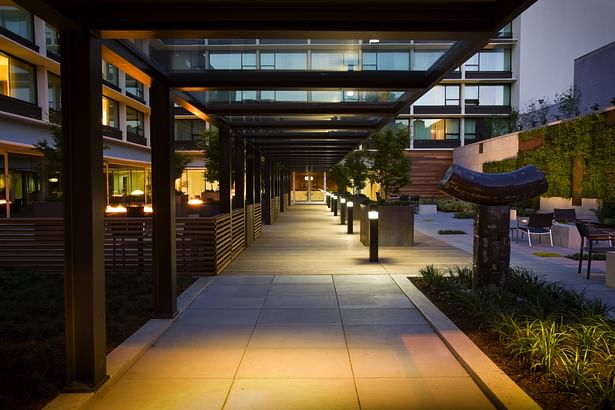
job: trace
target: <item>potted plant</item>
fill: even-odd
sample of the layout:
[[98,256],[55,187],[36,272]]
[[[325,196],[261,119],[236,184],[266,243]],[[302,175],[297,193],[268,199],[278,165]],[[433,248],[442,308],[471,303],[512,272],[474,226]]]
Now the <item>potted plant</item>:
[[[402,130],[393,131],[390,127],[377,133],[372,137],[372,146],[375,150],[369,152],[371,161],[368,174],[370,179],[381,186],[381,201],[379,201],[379,236],[378,241],[380,246],[408,246],[414,244],[414,222],[413,207],[409,201],[397,201],[393,202],[384,200],[391,194],[399,194],[400,188],[408,184],[410,180],[411,160],[405,155],[406,133]],[[367,220],[362,218],[362,230],[367,229]],[[362,235],[365,239],[368,235]],[[367,246],[368,242],[362,242]]]

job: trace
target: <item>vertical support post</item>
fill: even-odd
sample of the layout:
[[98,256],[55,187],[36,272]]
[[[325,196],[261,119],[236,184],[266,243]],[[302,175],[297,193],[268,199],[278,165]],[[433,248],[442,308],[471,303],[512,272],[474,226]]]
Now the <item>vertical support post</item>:
[[262,203],[262,188],[261,165],[261,156],[260,151],[254,149],[254,183],[255,203]]
[[293,202],[296,202],[296,185],[295,187],[296,172],[294,171],[292,171],[292,177],[291,175],[292,181],[291,180],[292,188],[291,186],[292,191],[292,198]]
[[379,243],[378,234],[378,211],[376,206],[368,210],[369,230],[369,262],[377,262],[379,258],[378,253],[378,241]]
[[255,179],[256,171],[255,173],[256,153],[253,145],[248,143],[246,146],[246,203],[252,205],[256,203],[255,183]]
[[285,198],[286,190],[286,174],[285,170],[281,170],[279,178],[280,182],[280,210],[281,212],[285,212],[286,208],[286,202]]
[[312,203],[312,194],[311,190],[312,182],[311,177],[312,177],[310,172],[307,172],[306,179],[307,177],[307,198],[308,202]]
[[263,219],[264,223],[269,225],[272,224],[271,215],[272,184],[272,175],[273,165],[272,161],[269,157],[265,157],[265,165],[264,186],[263,205],[262,209],[263,215]]
[[[324,191],[323,195],[328,199],[330,197],[326,194],[328,193],[327,188],[327,173],[325,170],[323,173],[323,185]],[[328,202],[327,204],[328,208],[330,206],[330,202]]]
[[61,35],[62,50],[61,59],[63,77],[62,90],[63,176],[65,255],[65,306],[67,385],[68,391],[95,391],[107,380],[106,369],[106,327],[104,252],[104,219],[103,152],[101,115],[102,111],[101,94],[102,83],[101,68],[101,39],[86,30],[62,30]]
[[234,208],[245,208],[245,178],[246,174],[245,159],[245,142],[244,138],[236,134],[234,137],[235,148],[234,152],[235,156],[234,166],[235,170],[235,193]]
[[221,213],[231,213],[232,209],[232,196],[231,198],[232,182],[231,168],[232,162],[231,158],[232,148],[232,138],[228,128],[219,128],[219,159],[220,167],[219,172],[220,209]]
[[479,205],[475,216],[474,231],[473,276],[472,287],[475,289],[492,285],[502,287],[505,283],[510,257],[510,240],[509,236],[510,216],[510,205],[493,206]]
[[292,206],[291,193],[291,173],[289,170],[286,175],[287,179],[287,184],[288,200],[287,204],[289,208],[290,207]]
[[3,167],[3,173],[2,178],[4,178],[4,186],[5,212],[6,219],[10,218],[10,205],[11,197],[10,199],[9,178],[9,168],[8,153],[4,152],[2,155]]
[[152,194],[152,200],[154,212],[152,221],[153,227],[153,244],[154,304],[154,318],[173,318],[177,313],[176,284],[176,225],[174,175],[174,147],[173,98],[169,87],[154,79],[150,91],[150,102],[152,111],[151,122]]
[[346,205],[347,211],[347,233],[349,234],[353,234],[353,216],[354,204],[352,201],[348,201]]

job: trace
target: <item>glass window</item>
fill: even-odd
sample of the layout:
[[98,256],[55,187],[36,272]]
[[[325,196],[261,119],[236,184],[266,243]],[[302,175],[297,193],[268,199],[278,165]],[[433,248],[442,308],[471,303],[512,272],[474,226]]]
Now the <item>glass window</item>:
[[59,32],[53,27],[46,23],[45,28],[46,45],[47,53],[56,56],[60,56],[60,49]]
[[483,140],[489,138],[493,135],[493,120],[486,118],[466,118],[464,128],[464,140],[468,142],[472,142],[476,140]]
[[468,118],[467,117],[464,121],[464,140],[467,141],[471,141],[476,139],[476,123],[477,125],[476,119]]
[[311,55],[312,70],[327,71],[353,71],[358,69],[358,52],[318,52],[314,51]]
[[36,103],[36,82],[35,67],[25,62],[3,53],[0,53],[0,94],[8,96],[31,103]]
[[414,140],[459,140],[459,119],[417,119],[413,121]]
[[405,71],[409,69],[409,52],[385,51],[377,52],[367,51],[363,53],[363,70],[382,70]]
[[119,103],[107,97],[103,96],[102,99],[102,124],[109,127],[119,129]]
[[19,36],[32,42],[34,41],[33,22],[32,14],[26,10],[15,6],[0,5],[0,26],[9,31]]
[[412,57],[412,70],[420,71],[424,71],[429,70],[432,65],[444,54],[444,51],[438,50],[415,50]]
[[421,106],[438,106],[451,105],[449,106],[459,105],[459,85],[445,85],[447,86],[436,85],[414,103],[414,105]]
[[261,69],[266,70],[266,69],[283,70],[307,70],[307,54],[304,52],[280,52],[276,53],[268,52],[263,52],[260,56],[260,61]]
[[175,141],[195,141],[200,134],[205,130],[205,122],[200,120],[175,120]]
[[206,68],[205,59],[205,55],[203,52],[195,51],[175,51],[171,57],[171,70],[175,71],[192,70],[202,70]]
[[256,52],[244,53],[214,52],[211,52],[209,56],[210,62],[210,68],[216,70],[256,70]]
[[464,64],[466,71],[511,71],[511,53],[510,49],[496,48],[497,49],[482,50],[474,55]]
[[140,136],[144,136],[144,114],[141,112],[134,109],[130,107],[126,107],[126,115],[127,133],[128,133]]
[[144,100],[144,84],[127,74],[126,75],[126,93],[138,98],[138,99]]
[[512,23],[507,23],[498,33],[498,37],[512,37]]
[[505,106],[510,105],[510,85],[471,85],[465,87],[465,104],[468,105],[495,106]]
[[311,91],[312,102],[341,102],[343,97],[342,92],[338,91]]
[[112,64],[109,63],[104,60],[102,61],[103,67],[103,74],[102,78],[109,83],[119,88],[119,81],[118,68]]
[[55,75],[51,73],[48,73],[48,89],[49,109],[57,112],[61,112],[61,86],[60,77]]

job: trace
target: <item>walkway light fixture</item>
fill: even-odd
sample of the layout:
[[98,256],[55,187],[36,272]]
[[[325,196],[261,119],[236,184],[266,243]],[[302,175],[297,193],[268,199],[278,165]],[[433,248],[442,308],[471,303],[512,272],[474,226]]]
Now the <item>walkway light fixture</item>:
[[342,197],[341,197],[340,201],[341,205],[340,220],[340,224],[345,224],[346,220],[346,198]]
[[346,205],[347,207],[347,233],[349,234],[353,234],[353,208],[354,204],[353,201],[348,200]]
[[378,218],[379,214],[377,209],[372,208],[372,209],[368,211],[369,229],[369,262],[378,262]]
[[333,198],[333,202],[331,203],[331,207],[333,212],[333,216],[337,216],[337,195],[333,195],[332,198]]

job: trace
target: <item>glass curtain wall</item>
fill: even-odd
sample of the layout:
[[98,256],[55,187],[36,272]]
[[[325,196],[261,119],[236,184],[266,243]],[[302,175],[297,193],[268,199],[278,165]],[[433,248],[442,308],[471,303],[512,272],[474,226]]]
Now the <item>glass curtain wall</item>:
[[105,175],[107,190],[107,205],[122,205],[126,206],[131,205],[140,205],[151,204],[151,170],[148,168],[132,167],[112,164],[107,164],[104,171]]

